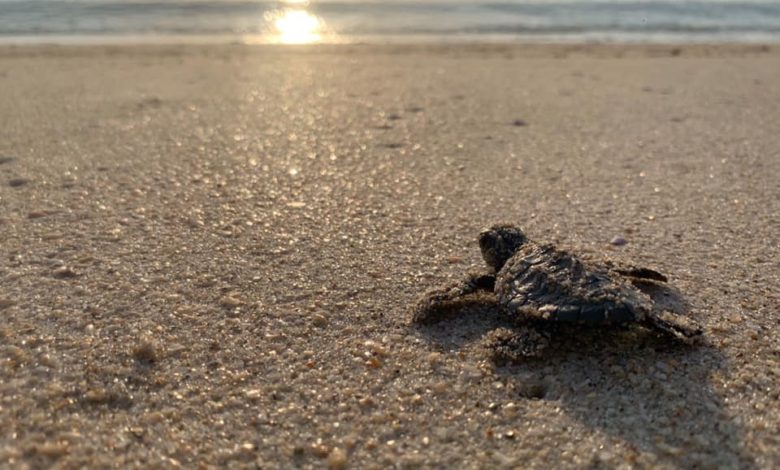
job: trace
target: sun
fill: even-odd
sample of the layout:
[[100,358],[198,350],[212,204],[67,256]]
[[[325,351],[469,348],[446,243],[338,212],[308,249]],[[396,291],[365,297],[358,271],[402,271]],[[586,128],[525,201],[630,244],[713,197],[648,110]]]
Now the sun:
[[278,41],[284,44],[307,44],[321,41],[322,21],[317,17],[302,9],[288,9],[281,12],[273,21],[274,27],[276,31]]

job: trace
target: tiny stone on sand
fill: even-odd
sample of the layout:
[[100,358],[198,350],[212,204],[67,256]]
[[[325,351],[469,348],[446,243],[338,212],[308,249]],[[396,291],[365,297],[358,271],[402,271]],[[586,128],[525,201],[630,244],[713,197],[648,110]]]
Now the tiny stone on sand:
[[29,180],[24,178],[13,178],[8,181],[8,186],[13,187],[18,187],[23,186],[29,183]]
[[67,266],[61,266],[54,270],[53,274],[55,278],[63,279],[74,278],[78,276],[78,273],[71,268]]
[[610,244],[616,246],[622,246],[627,244],[627,240],[624,238],[620,236],[615,236],[610,240]]
[[151,364],[159,360],[160,356],[159,348],[153,340],[147,337],[143,337],[136,346],[132,349],[132,355],[134,359],[141,363],[147,364]]
[[344,470],[347,466],[347,457],[346,453],[342,450],[336,446],[330,453],[328,457],[328,465],[329,469],[334,470]]

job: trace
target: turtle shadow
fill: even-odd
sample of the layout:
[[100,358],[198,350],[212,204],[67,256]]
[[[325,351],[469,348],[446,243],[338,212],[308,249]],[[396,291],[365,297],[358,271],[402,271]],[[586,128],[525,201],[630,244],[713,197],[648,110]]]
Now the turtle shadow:
[[[621,454],[635,457],[640,466],[756,468],[756,464],[743,445],[743,429],[728,413],[723,399],[711,385],[711,377],[716,374],[725,374],[728,368],[727,358],[715,347],[702,340],[690,345],[640,328],[607,329],[601,328],[557,327],[552,347],[542,356],[518,363],[498,365],[494,372],[505,383],[509,401],[539,399],[557,402],[566,413],[588,428],[608,436],[613,445]],[[491,295],[485,295],[458,302],[439,323],[418,327],[422,336],[441,350],[473,348],[486,333],[500,327],[512,327],[512,322],[501,315]],[[654,300],[654,310],[686,315],[691,306],[676,288],[665,284],[642,282],[640,288]],[[610,463],[601,461],[598,453],[592,460],[593,467],[609,467]]]
[[[729,363],[718,349],[705,343],[690,345],[645,331],[632,330],[608,332],[596,331],[562,332],[554,348],[542,357],[519,364],[498,366],[495,373],[507,382],[507,389],[518,397],[528,397],[529,386],[535,393],[532,397],[558,402],[567,413],[588,428],[608,435],[614,447],[644,460],[652,466],[658,465],[682,468],[716,467],[735,468],[755,468],[756,464],[743,445],[744,430],[729,416],[723,399],[710,384],[712,375],[725,373]],[[594,456],[593,466],[598,467],[603,463]]]

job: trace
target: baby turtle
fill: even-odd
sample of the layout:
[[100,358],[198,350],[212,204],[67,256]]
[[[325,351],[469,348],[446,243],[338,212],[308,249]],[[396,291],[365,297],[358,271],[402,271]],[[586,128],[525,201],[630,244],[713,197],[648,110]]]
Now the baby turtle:
[[440,321],[445,307],[467,295],[481,290],[493,292],[500,308],[510,318],[517,321],[518,327],[512,331],[502,330],[493,333],[492,341],[496,356],[516,360],[523,357],[536,356],[549,344],[550,334],[556,325],[576,325],[596,327],[636,324],[669,336],[686,339],[701,335],[702,329],[683,317],[670,312],[654,313],[652,299],[633,284],[667,282],[667,277],[651,269],[632,266],[618,266],[610,262],[600,265],[584,261],[549,244],[538,244],[528,239],[520,229],[511,225],[497,225],[479,234],[479,246],[489,270],[479,273],[470,273],[465,279],[426,293],[415,307],[413,321],[424,324]]

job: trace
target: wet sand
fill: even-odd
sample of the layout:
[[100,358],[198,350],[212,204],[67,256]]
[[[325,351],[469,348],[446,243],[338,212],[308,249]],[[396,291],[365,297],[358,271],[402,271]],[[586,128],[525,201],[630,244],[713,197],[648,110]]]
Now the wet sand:
[[[242,46],[0,47],[0,466],[18,468],[257,466],[264,468],[496,468],[672,467],[771,468],[780,466],[780,310],[780,132],[780,48],[753,46],[461,46],[246,47]],[[668,274],[671,286],[657,302],[703,324],[707,341],[691,347],[636,330],[566,336],[545,358],[499,367],[489,361],[481,337],[504,323],[488,300],[463,306],[447,322],[420,329],[409,324],[410,309],[419,294],[482,265],[474,235],[496,221],[515,222],[532,237],[583,253],[646,264]]]

